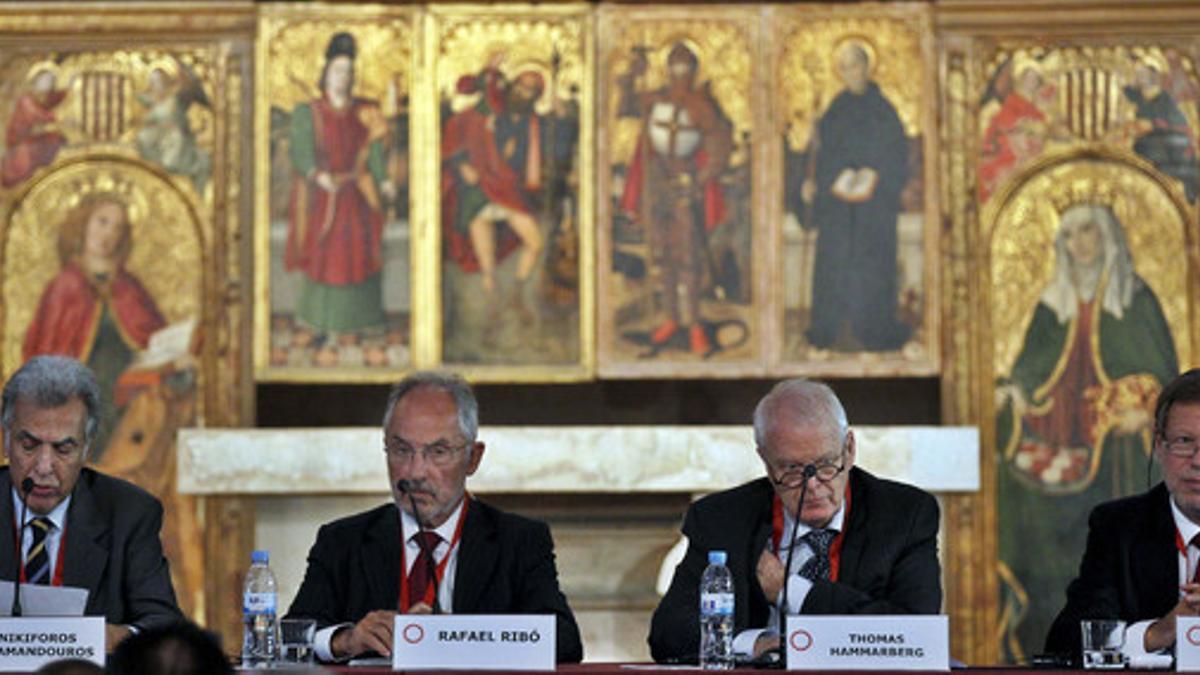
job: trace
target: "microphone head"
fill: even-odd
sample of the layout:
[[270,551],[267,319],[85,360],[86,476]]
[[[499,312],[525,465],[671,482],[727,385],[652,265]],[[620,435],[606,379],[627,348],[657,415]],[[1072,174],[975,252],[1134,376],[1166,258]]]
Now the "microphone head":
[[412,486],[410,481],[406,479],[399,479],[396,483],[396,488],[402,492],[409,493]]
[[808,464],[802,468],[802,474],[806,480],[810,479],[815,475],[817,471],[816,466],[812,464]]
[[21,492],[27,495],[27,494],[31,492],[34,486],[34,483],[33,479],[29,477],[25,477],[21,483]]

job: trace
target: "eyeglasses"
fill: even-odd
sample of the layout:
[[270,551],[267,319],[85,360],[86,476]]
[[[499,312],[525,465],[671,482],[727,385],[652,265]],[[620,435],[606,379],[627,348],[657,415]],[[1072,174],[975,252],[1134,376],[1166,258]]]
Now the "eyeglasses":
[[[436,442],[420,448],[421,455],[426,462],[439,466],[446,466],[452,463],[459,452],[468,446],[471,442],[465,442],[457,447],[444,442]],[[415,457],[419,449],[403,442],[384,444],[384,450],[389,459],[400,464],[409,464]]]
[[1192,458],[1200,447],[1200,439],[1191,436],[1181,435],[1167,439],[1164,435],[1162,439],[1169,454],[1176,457],[1185,458]]
[[824,483],[832,481],[846,469],[846,463],[845,456],[846,446],[843,444],[840,466],[828,461],[814,464],[789,464],[784,467],[778,478],[771,477],[772,482],[777,486],[790,489],[799,487],[807,480],[805,473],[811,467],[817,480]]

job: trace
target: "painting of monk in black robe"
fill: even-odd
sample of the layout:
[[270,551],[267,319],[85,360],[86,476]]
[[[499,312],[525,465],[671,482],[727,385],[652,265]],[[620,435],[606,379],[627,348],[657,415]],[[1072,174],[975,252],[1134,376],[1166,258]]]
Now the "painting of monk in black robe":
[[801,224],[818,232],[812,279],[811,319],[804,336],[812,347],[842,352],[899,350],[910,338],[913,328],[898,318],[897,226],[902,194],[909,177],[908,144],[897,110],[871,78],[870,56],[862,45],[849,41],[835,54],[836,71],[844,86],[817,122],[808,157],[808,170],[800,188],[808,216]]

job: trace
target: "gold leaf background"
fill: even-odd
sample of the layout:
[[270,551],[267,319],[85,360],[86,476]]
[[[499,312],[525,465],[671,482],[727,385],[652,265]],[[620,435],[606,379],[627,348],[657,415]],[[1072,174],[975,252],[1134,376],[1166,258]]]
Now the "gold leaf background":
[[202,290],[202,251],[199,223],[186,198],[172,184],[137,159],[109,158],[70,163],[39,181],[14,207],[7,224],[4,245],[6,272],[0,296],[5,308],[3,331],[3,363],[16,367],[22,362],[21,347],[45,285],[61,270],[56,250],[59,226],[66,214],[84,195],[99,191],[114,192],[127,199],[132,230],[132,250],[125,268],[142,282],[169,323],[199,315]]
[[836,71],[836,56],[840,47],[849,41],[862,43],[871,57],[871,77],[880,87],[885,97],[895,106],[908,137],[921,135],[925,93],[922,89],[924,68],[922,64],[919,25],[900,19],[869,19],[863,18],[812,20],[798,16],[790,19],[781,32],[783,48],[780,53],[779,84],[781,112],[779,133],[787,133],[787,142],[792,149],[800,150],[807,146],[813,126],[834,98],[844,87]]
[[[753,71],[750,40],[743,27],[730,21],[712,20],[680,21],[648,20],[632,20],[624,25],[624,30],[614,37],[609,59],[609,71],[606,76],[610,94],[606,111],[612,133],[611,156],[615,163],[627,163],[634,154],[641,123],[638,119],[617,117],[619,98],[616,87],[616,78],[629,69],[634,55],[633,48],[639,46],[649,47],[649,67],[639,87],[641,91],[652,91],[666,84],[666,62],[669,51],[676,42],[683,41],[696,52],[700,63],[696,80],[698,87],[710,82],[713,95],[733,124],[733,136],[735,140],[753,131],[754,115],[751,102],[751,86]],[[731,162],[746,161],[748,156],[737,152]]]
[[[1118,160],[1094,160],[1076,159],[1048,167],[1019,185],[999,210],[992,226],[991,256],[993,329],[995,337],[994,367],[997,375],[1008,375],[1017,356],[1040,295],[1054,273],[1054,240],[1061,210],[1070,203],[1108,201],[1124,230],[1137,274],[1148,284],[1161,304],[1172,334],[1181,365],[1190,364],[1187,306],[1187,269],[1178,263],[1179,252],[1187,250],[1184,233],[1187,220],[1160,184],[1134,166]],[[1086,195],[1099,195],[1089,200]]]
[[[13,53],[11,58],[0,63],[0,101],[14,101],[28,90],[35,75],[45,69],[52,71],[57,77],[56,88],[69,92],[63,102],[54,110],[70,146],[95,142],[84,135],[82,115],[83,75],[87,73],[112,73],[126,76],[128,84],[124,93],[124,108],[125,132],[114,142],[131,146],[148,108],[135,97],[148,90],[150,72],[160,67],[179,83],[184,81],[185,71],[181,71],[180,63],[198,79],[206,97],[210,102],[215,100],[212,84],[215,80],[215,57],[211,48],[198,47],[186,50],[151,48],[136,50],[94,51],[63,53]],[[188,110],[189,125],[198,145],[211,151],[213,144],[214,116],[211,108],[201,105],[191,105]],[[6,106],[0,110],[0,123],[6,125],[13,106]]]
[[551,55],[556,47],[561,57],[558,74],[555,84],[560,99],[566,98],[572,86],[583,89],[583,21],[578,17],[559,19],[446,18],[439,36],[439,53],[436,84],[438,95],[452,99],[456,111],[473,104],[478,97],[455,97],[455,86],[461,76],[477,73],[498,53],[504,56],[498,67],[510,79],[527,70],[535,70],[544,76],[547,85],[546,92],[538,101],[537,112],[547,114],[553,104],[548,94],[550,90]]
[[[318,84],[325,61],[324,54],[330,40],[335,33],[344,31],[353,34],[356,44],[354,95],[379,102],[385,115],[395,115],[398,98],[411,91],[412,26],[409,19],[402,17],[347,19],[269,17],[263,21],[264,34],[262,38],[268,46],[267,101],[290,112],[295,106],[319,96]],[[394,93],[395,99],[389,99],[389,93]]]

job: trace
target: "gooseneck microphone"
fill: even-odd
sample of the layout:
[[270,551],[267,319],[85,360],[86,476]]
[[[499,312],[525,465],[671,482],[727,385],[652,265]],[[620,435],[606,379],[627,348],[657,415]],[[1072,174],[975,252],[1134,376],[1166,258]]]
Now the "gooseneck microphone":
[[10,616],[20,618],[23,614],[20,599],[20,584],[21,570],[23,565],[22,558],[22,546],[25,518],[27,514],[27,503],[28,497],[34,486],[33,478],[25,477],[21,483],[19,493],[21,505],[21,514],[16,527],[17,536],[14,552],[16,564],[13,585],[13,596]]
[[[439,581],[437,573],[437,564],[433,556],[433,552],[425,546],[424,537],[420,537],[418,547],[425,558],[428,569],[432,579],[433,589],[433,603],[432,610],[433,614],[441,614]],[[426,530],[422,522],[418,508],[412,493],[412,482],[406,479],[400,479],[397,483],[398,489],[407,495],[415,519],[417,523],[419,532],[423,534]]]
[[800,496],[789,541],[789,549],[785,566],[784,582],[782,604],[780,610],[779,625],[781,650],[785,650],[786,628],[785,623],[788,612],[788,590],[794,551],[796,546],[796,537],[803,510],[804,501],[806,497],[809,481],[816,473],[816,467],[811,463],[802,468],[803,479]]

